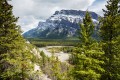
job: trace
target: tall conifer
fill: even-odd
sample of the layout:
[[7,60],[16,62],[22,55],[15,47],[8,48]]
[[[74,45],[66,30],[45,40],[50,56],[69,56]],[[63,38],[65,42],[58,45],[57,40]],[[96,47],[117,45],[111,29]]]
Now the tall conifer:
[[28,77],[28,74],[31,69],[32,69],[32,64],[31,66],[30,60],[32,57],[32,56],[29,51],[24,39],[23,38],[21,34],[20,27],[17,25],[16,24],[18,18],[15,18],[15,17],[12,12],[12,6],[6,1],[8,0],[0,0],[0,80],[23,80]]
[[80,25],[80,37],[81,45],[80,43],[79,47],[75,48],[74,52],[72,56],[73,56],[73,63],[74,67],[73,74],[76,79],[77,80],[99,80],[101,76],[101,73],[105,71],[104,70],[101,66],[103,63],[104,65],[104,61],[102,61],[102,55],[104,55],[104,54],[99,44],[93,40],[91,36],[92,36],[94,30],[94,26],[90,15],[88,11],[87,10],[85,18],[83,20],[83,24]]
[[119,5],[120,0],[109,0],[107,1],[106,10],[103,10],[104,14],[104,16],[101,20],[101,23],[100,32],[103,44],[103,51],[104,49],[106,59],[105,60],[105,65],[106,63],[105,68],[106,72],[105,73],[103,76],[103,79],[108,80],[120,80],[120,55],[119,57],[120,53],[119,46],[120,43],[118,38],[120,35],[120,21],[119,8],[118,3]]

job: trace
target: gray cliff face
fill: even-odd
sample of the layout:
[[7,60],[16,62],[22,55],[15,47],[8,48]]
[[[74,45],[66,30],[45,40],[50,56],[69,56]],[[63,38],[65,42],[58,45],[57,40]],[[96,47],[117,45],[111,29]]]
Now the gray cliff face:
[[[85,15],[86,11],[76,10],[60,10],[62,11],[57,11],[50,17],[44,22],[39,22],[38,26],[35,28],[23,34],[24,37],[29,38],[27,37],[32,38],[41,38],[56,39],[61,39],[71,37],[77,37],[77,30],[79,30],[79,23],[82,23],[82,21]],[[90,12],[93,22],[96,24],[98,23],[98,19],[99,15],[94,12]]]

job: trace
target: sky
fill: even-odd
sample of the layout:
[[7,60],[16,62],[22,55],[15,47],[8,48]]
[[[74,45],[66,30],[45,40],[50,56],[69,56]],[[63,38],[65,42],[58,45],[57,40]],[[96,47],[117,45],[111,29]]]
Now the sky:
[[71,10],[69,9],[80,10],[86,10],[88,9],[89,11],[93,11],[102,16],[103,14],[102,9],[105,9],[106,0],[14,0],[10,1],[10,4],[13,5],[13,14],[17,17],[19,17],[18,24],[19,25],[20,25],[23,32],[25,32],[36,27],[37,27],[37,26],[40,21],[44,21],[48,18],[53,14],[54,14],[55,11],[64,9]]

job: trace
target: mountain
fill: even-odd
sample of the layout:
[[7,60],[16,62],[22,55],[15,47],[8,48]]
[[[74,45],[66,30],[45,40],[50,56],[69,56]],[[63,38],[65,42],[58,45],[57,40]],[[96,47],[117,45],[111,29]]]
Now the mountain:
[[[37,27],[33,29],[28,31],[29,32],[27,32],[22,35],[26,38],[40,38],[55,39],[60,39],[72,37],[77,37],[78,34],[77,33],[80,28],[79,25],[79,23],[82,23],[82,21],[86,13],[86,11],[76,10],[60,10],[62,11],[57,11],[50,17],[44,22],[39,22],[38,26]],[[100,16],[94,12],[90,12],[90,14],[95,25],[96,24],[99,22],[98,21],[98,19]],[[95,29],[96,31],[98,27],[97,26],[97,25],[96,25]]]

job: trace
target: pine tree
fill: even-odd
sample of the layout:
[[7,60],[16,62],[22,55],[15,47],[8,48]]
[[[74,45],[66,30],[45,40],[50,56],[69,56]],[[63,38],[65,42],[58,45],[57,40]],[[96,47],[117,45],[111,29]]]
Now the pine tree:
[[103,63],[104,65],[104,60],[103,62],[101,57],[105,54],[104,53],[101,48],[101,47],[98,43],[93,40],[91,36],[92,36],[94,30],[94,26],[90,15],[88,11],[87,10],[85,18],[83,20],[83,24],[80,25],[80,39],[81,43],[80,43],[79,47],[76,47],[72,56],[73,56],[73,61],[74,59],[73,63],[74,67],[73,74],[76,80],[99,80],[101,76],[101,73],[105,71],[104,70],[101,66]]
[[51,59],[52,63],[52,67],[51,68],[53,79],[54,80],[63,80],[63,76],[61,70],[60,62],[57,57],[51,57],[52,61]]
[[42,66],[45,67],[46,60],[46,56],[44,52],[42,50],[40,54],[42,58],[41,62],[42,60]]
[[94,27],[95,27],[93,23],[90,15],[88,11],[87,11],[84,19],[83,20],[83,24],[80,24],[80,27],[79,38],[81,42],[81,43],[87,46],[91,44],[93,39],[92,38],[91,36],[93,35]]
[[6,1],[8,0],[0,0],[0,80],[23,80],[29,76],[28,73],[29,73],[31,69],[32,71],[32,66],[30,62],[30,60],[32,57],[32,56],[29,51],[24,39],[23,38],[21,35],[21,31],[19,26],[17,25],[16,24],[16,23],[18,19],[17,17],[16,19],[12,12],[12,6]]
[[119,48],[120,49],[119,45],[120,43],[118,38],[120,35],[120,19],[119,10],[118,12],[119,8],[118,3],[119,5],[120,0],[108,0],[107,2],[108,4],[106,6],[107,10],[103,10],[104,14],[104,16],[101,20],[100,34],[102,39],[103,45],[103,51],[104,49],[106,59],[105,60],[105,65],[106,63],[105,68],[106,71],[104,75],[103,74],[103,79],[108,80],[119,80],[120,78],[120,58],[119,54],[120,56],[120,52]]

